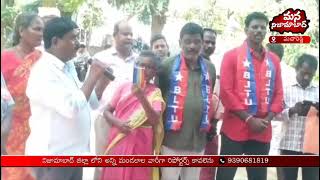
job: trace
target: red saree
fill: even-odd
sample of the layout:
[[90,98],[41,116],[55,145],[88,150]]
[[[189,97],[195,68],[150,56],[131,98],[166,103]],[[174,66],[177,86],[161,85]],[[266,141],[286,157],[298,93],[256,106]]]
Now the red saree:
[[[7,144],[7,149],[8,155],[25,155],[25,144],[30,132],[28,121],[30,114],[30,107],[28,99],[25,92],[26,91],[27,81],[30,73],[30,69],[35,62],[40,58],[41,52],[36,50],[28,55],[22,60],[18,58],[13,50],[3,51],[1,55],[1,70],[10,92],[15,101],[15,105],[13,110],[12,119],[12,124],[10,132],[8,137]],[[32,176],[29,168],[13,168],[3,168],[2,175],[1,179],[10,180],[31,180],[35,179]]]

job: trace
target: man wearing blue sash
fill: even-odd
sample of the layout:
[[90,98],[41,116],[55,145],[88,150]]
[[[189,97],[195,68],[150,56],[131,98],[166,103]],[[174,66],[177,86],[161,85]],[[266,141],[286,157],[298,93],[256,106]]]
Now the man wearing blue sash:
[[[177,55],[162,62],[162,69],[159,75],[159,82],[166,104],[166,111],[163,118],[165,129],[165,135],[161,153],[164,155],[203,155],[205,146],[207,142],[206,137],[211,127],[211,123],[209,113],[212,104],[211,99],[216,77],[214,65],[200,56],[200,52],[203,44],[203,31],[202,27],[194,23],[188,23],[181,29],[179,43],[182,51]],[[200,172],[200,168],[186,168],[182,167],[170,168],[163,167],[162,170],[162,180],[178,180],[180,175],[181,180],[190,179],[199,179]]]
[[[267,29],[268,19],[263,13],[257,12],[253,12],[246,17],[245,22],[245,31],[247,38],[242,45],[231,50],[225,53],[222,61],[220,75],[220,97],[225,108],[221,130],[221,146],[220,155],[266,155],[269,153],[271,137],[271,121],[276,114],[281,112],[283,108],[283,94],[280,64],[279,58],[273,53],[266,50],[262,45]],[[216,180],[233,180],[237,169],[236,167],[224,168],[226,167],[218,167]],[[267,172],[267,168],[257,168],[247,167],[248,177],[249,180],[266,180]]]

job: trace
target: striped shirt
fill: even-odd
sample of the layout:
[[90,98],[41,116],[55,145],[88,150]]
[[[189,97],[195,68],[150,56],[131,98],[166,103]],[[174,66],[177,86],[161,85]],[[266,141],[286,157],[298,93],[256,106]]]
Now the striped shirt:
[[301,102],[305,100],[315,102],[319,102],[319,86],[311,85],[304,89],[296,82],[294,84],[290,85],[284,89],[284,95],[285,107],[284,111],[280,114],[278,118],[283,120],[283,128],[282,132],[284,133],[280,143],[280,150],[287,150],[299,152],[303,152],[303,146],[305,130],[305,123],[306,117],[302,116],[298,116],[297,114],[293,114],[290,118],[289,115],[289,108],[293,107],[297,102]]

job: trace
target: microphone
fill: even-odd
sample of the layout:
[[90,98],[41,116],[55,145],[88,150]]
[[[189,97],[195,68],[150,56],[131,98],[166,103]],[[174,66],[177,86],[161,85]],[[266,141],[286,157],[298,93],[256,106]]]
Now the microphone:
[[[104,74],[109,80],[113,81],[115,78],[115,76],[113,74],[113,69],[109,67],[107,67],[104,72]],[[88,61],[88,65],[89,63],[91,66],[92,62],[92,59],[89,59]]]

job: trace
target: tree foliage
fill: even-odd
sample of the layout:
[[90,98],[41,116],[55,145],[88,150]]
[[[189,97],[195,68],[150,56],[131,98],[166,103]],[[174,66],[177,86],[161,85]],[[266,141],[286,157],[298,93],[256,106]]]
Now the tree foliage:
[[152,16],[153,15],[161,15],[168,11],[169,0],[110,0],[111,5],[115,6],[119,9],[121,9],[128,13],[132,16],[133,15],[137,15],[139,20],[144,23],[147,24],[151,24]]
[[38,7],[42,6],[42,0],[37,0],[33,2],[25,5],[26,6],[21,7],[21,11],[24,12],[29,12],[38,13]]
[[[71,18],[72,14],[77,11],[80,7],[86,0],[54,0],[56,1],[50,0],[36,0],[30,3],[20,7],[16,6],[14,0],[4,0],[2,3],[3,7],[1,7],[1,27],[5,44],[4,42],[5,47],[10,47],[11,45],[11,37],[12,35],[15,17],[21,12],[29,12],[38,13],[38,7],[40,7],[44,5],[46,6],[50,5],[50,7],[54,7],[57,6],[61,12],[62,17],[63,16],[67,16]],[[99,22],[101,21],[95,21],[96,22],[94,23]],[[96,10],[99,12],[101,11]]]
[[215,29],[216,31],[221,32],[223,31],[226,25],[228,18],[228,12],[223,8],[219,8],[217,5],[217,0],[207,0],[207,5],[205,9],[196,8],[192,8],[182,14],[182,16],[185,20],[199,23],[201,26]]
[[83,13],[81,15],[82,17],[81,26],[89,36],[87,36],[86,42],[87,46],[91,38],[92,30],[95,26],[96,27],[103,25],[105,20],[103,15],[103,11],[101,7],[98,7],[100,6],[95,3],[97,2],[93,0],[87,3],[86,2],[87,7]]
[[6,49],[12,45],[12,33],[14,30],[14,23],[15,18],[20,11],[18,8],[14,7],[5,7],[1,12],[1,34],[3,37],[2,41],[3,40],[4,42],[2,43]]
[[64,16],[71,17],[75,11],[76,12],[81,6],[82,5],[87,1],[85,0],[57,0],[57,6],[61,12],[61,15]]
[[166,12],[168,11],[169,1],[170,0],[109,0],[109,3],[114,6],[120,9],[129,14],[129,18],[135,15],[137,15],[139,21],[140,21],[145,24],[150,25],[151,23],[151,28],[152,34],[161,32],[166,22]]
[[57,7],[60,11],[62,16],[66,16],[64,15],[70,16],[75,12],[77,12],[80,7],[87,1],[85,0],[36,0],[32,2],[21,7],[22,11],[33,12],[38,12],[38,7]]
[[[291,1],[287,0],[277,0],[263,1],[265,0],[248,1],[246,5],[248,8],[238,7],[235,5],[226,3],[222,0],[207,0],[207,5],[205,9],[192,8],[183,13],[182,16],[185,20],[191,21],[195,21],[205,27],[210,27],[217,30],[219,34],[227,31],[228,21],[232,17],[239,23],[242,28],[244,27],[244,21],[246,16],[250,13],[254,11],[259,11],[265,13],[270,20],[274,16],[275,16],[287,9],[292,7]],[[308,35],[311,36],[311,44],[284,44],[285,50],[284,56],[284,60],[288,65],[292,66],[295,64],[297,57],[304,53],[310,53],[314,55],[318,55],[316,51],[318,52],[319,48],[319,0],[312,0],[308,1],[301,1],[303,8],[299,7],[300,9],[304,9],[306,11],[308,19],[311,20],[309,28],[304,35]],[[234,32],[234,36],[230,36],[225,34],[221,37],[224,42],[232,43],[237,44],[238,40],[242,36],[244,32],[242,31]],[[319,72],[317,72],[315,79],[318,80],[319,78]],[[279,35],[273,32],[268,35]]]
[[88,8],[86,9],[82,15],[83,16],[82,27],[85,28],[93,27],[102,25],[104,21],[103,15],[103,11],[101,7],[97,6],[94,2],[91,2],[87,4]]

